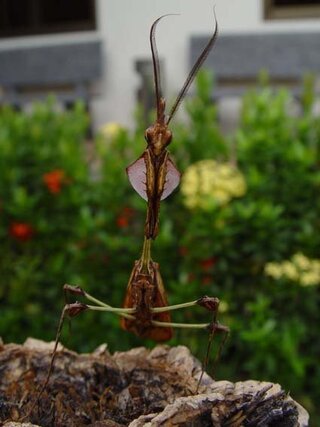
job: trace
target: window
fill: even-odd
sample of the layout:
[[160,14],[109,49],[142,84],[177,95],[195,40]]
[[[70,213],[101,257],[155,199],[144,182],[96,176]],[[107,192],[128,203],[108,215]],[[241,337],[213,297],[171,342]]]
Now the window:
[[0,0],[0,38],[40,34],[57,33],[75,31],[79,31],[92,30],[96,28],[95,17],[95,5],[94,0]]
[[315,18],[320,17],[320,0],[264,0],[264,15],[265,19],[284,19]]

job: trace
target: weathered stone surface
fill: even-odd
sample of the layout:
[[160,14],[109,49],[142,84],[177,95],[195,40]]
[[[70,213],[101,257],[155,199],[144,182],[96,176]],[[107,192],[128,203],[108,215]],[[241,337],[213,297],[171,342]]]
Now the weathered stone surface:
[[28,423],[12,422],[6,422],[4,425],[4,427],[41,427],[34,424]]
[[278,385],[264,382],[252,381],[233,383],[226,381],[216,382],[205,373],[197,394],[198,380],[201,374],[201,364],[192,356],[187,348],[182,346],[175,347],[157,346],[152,351],[142,347],[110,355],[104,344],[91,354],[78,354],[60,346],[56,357],[55,366],[46,389],[38,400],[38,391],[45,380],[54,344],[28,339],[23,346],[14,344],[0,345],[0,420],[6,427],[65,426],[119,427],[124,426],[136,427],[145,426],[240,426],[277,426],[292,427],[308,425],[308,415],[304,409],[290,398]]

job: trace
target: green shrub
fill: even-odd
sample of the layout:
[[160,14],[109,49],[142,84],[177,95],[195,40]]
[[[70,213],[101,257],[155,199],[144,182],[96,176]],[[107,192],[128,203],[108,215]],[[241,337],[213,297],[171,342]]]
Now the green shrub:
[[[296,118],[288,113],[291,97],[285,90],[274,92],[266,85],[245,95],[240,125],[232,137],[226,138],[219,131],[216,108],[210,101],[212,83],[209,74],[201,73],[197,81],[197,95],[187,102],[188,123],[176,123],[171,151],[183,175],[181,189],[161,204],[159,236],[153,246],[153,257],[159,264],[171,304],[195,299],[204,294],[215,295],[221,299],[220,321],[231,327],[231,334],[218,365],[216,376],[233,380],[252,378],[279,382],[311,411],[316,411],[315,402],[320,398],[318,385],[320,380],[318,327],[319,321],[319,261],[320,175],[319,164],[320,120],[312,115],[314,95],[311,77],[306,82],[301,114]],[[81,105],[66,113],[56,112],[53,102],[36,106],[29,115],[4,108],[0,114],[0,230],[1,247],[0,268],[0,333],[6,341],[22,341],[28,336],[52,340],[63,302],[61,289],[64,282],[81,285],[91,294],[115,306],[121,306],[130,272],[141,251],[146,205],[134,192],[126,179],[125,168],[141,154],[145,146],[141,122],[133,134],[111,123],[98,135],[94,145],[85,143],[87,117]],[[113,352],[146,343],[119,329],[119,319],[111,315],[86,312],[72,322],[72,335],[66,330],[63,339],[66,344],[78,350],[88,350],[106,341]],[[207,336],[205,332],[178,331],[171,344],[187,344],[199,357],[205,353]],[[173,314],[175,321],[208,322],[208,313],[195,309]],[[221,338],[216,338],[216,349]]]

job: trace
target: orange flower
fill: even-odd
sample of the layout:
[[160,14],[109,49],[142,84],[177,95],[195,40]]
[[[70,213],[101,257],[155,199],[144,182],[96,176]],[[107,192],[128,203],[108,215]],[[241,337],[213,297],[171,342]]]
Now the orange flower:
[[61,190],[62,184],[66,182],[65,179],[65,173],[63,170],[57,169],[43,175],[43,181],[47,187],[49,191],[53,194],[59,194]]
[[20,241],[23,242],[27,241],[31,239],[34,233],[34,230],[32,226],[26,223],[14,222],[10,225],[9,231],[10,235]]

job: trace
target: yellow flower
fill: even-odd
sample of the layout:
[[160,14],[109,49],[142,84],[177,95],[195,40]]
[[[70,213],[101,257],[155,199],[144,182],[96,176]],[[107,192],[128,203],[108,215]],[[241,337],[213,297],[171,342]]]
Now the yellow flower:
[[282,277],[282,269],[280,264],[271,262],[265,265],[265,269],[264,270],[265,274],[269,276],[275,278],[273,279],[278,279]]
[[181,190],[184,197],[184,203],[189,208],[200,208],[206,210],[210,210],[216,205],[226,205],[233,197],[240,197],[244,195],[246,191],[246,184],[243,176],[240,171],[228,163],[219,163],[211,159],[207,159],[195,163],[188,167],[182,179]]
[[320,261],[318,260],[311,260],[311,270],[320,275]]
[[282,273],[282,275],[290,279],[291,280],[295,281],[299,279],[299,274],[298,270],[294,264],[292,262],[288,261],[284,261],[281,265]]
[[298,283],[303,286],[314,286],[320,284],[320,260],[312,259],[307,257],[301,253],[297,253],[292,256],[291,260],[286,260],[282,262],[278,263],[267,263],[264,270],[265,274],[274,278],[275,279],[286,278],[290,280]]
[[301,285],[306,286],[311,286],[318,285],[320,281],[320,275],[313,271],[308,271],[310,272],[306,272],[301,275],[300,280]]
[[105,124],[100,128],[100,133],[107,138],[111,139],[115,137],[119,132],[122,128],[118,123],[114,122],[110,122]]
[[306,256],[299,252],[300,253],[296,253],[292,258],[292,260],[297,266],[297,267],[303,270],[305,270],[309,268],[310,266],[310,258],[309,260]]

